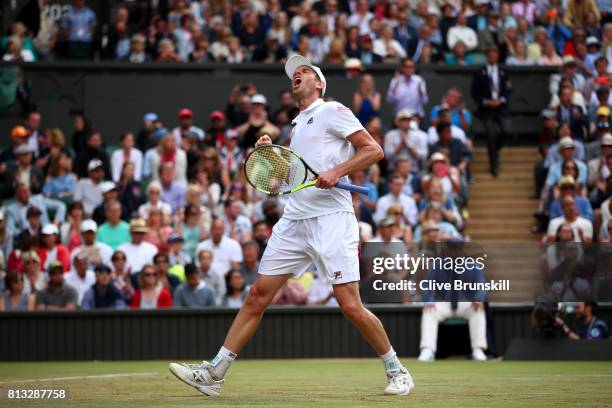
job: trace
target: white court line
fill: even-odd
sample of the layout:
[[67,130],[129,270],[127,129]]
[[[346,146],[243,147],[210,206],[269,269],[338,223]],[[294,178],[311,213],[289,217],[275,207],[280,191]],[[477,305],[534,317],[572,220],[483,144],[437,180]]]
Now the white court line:
[[24,380],[6,381],[0,382],[0,385],[5,384],[28,383],[58,381],[80,380],[93,379],[122,378],[123,377],[131,377],[152,376],[160,374],[156,372],[149,372],[147,373],[134,373],[112,374],[97,375],[83,376],[59,377],[50,378],[30,379]]

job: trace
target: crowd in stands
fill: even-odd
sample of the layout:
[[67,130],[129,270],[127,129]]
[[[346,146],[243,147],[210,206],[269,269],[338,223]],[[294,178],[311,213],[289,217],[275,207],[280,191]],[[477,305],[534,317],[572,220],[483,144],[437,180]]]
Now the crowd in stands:
[[356,61],[365,65],[384,62],[396,63],[403,58],[409,58],[420,64],[439,63],[454,65],[482,64],[487,47],[495,44],[500,50],[500,61],[509,65],[562,65],[562,56],[571,55],[586,69],[595,71],[594,62],[600,53],[609,57],[612,49],[611,3],[600,0],[519,0],[515,1],[485,0],[438,0],[434,1],[402,0],[312,0],[306,1],[284,0],[198,0],[136,1],[121,5],[111,12],[110,21],[101,21],[86,0],[73,0],[72,5],[56,20],[44,10],[45,0],[35,1],[23,9],[0,42],[0,49],[5,61],[34,61],[56,59],[73,59],[90,60],[94,58],[142,63],[151,61],[172,62],[280,63],[296,52],[318,63],[339,64]]
[[[207,47],[198,60],[215,59],[215,49],[230,49],[226,62],[256,61],[280,63],[284,57],[258,60],[260,49],[283,37],[287,52],[300,52],[318,62],[329,62],[330,53],[346,64],[347,74],[359,80],[350,108],[385,151],[385,159],[369,169],[349,175],[353,183],[369,187],[369,195],[352,194],[362,242],[459,242],[464,240],[473,146],[471,135],[473,116],[478,115],[486,128],[491,174],[498,176],[499,151],[509,131],[510,87],[502,61],[533,59],[518,55],[519,43],[539,60],[560,54],[561,72],[550,77],[551,105],[542,112],[541,161],[536,169],[537,193],[541,198],[540,220],[549,217],[547,241],[609,241],[611,228],[612,155],[609,94],[612,31],[605,8],[591,7],[595,1],[569,1],[565,7],[558,3],[519,1],[515,3],[463,2],[336,2],[218,2],[177,0],[141,32],[131,23],[127,9],[118,8],[112,28],[123,27],[122,37],[111,32],[102,51],[112,59],[133,59],[134,43],[140,44],[144,59],[186,61],[203,47]],[[161,117],[153,112],[143,112],[141,129],[129,129],[119,137],[119,145],[111,145],[84,113],[75,114],[72,133],[67,137],[62,129],[44,127],[44,112],[33,111],[10,132],[10,144],[0,154],[0,291],[0,309],[133,308],[240,306],[257,273],[258,263],[273,227],[282,214],[284,200],[271,199],[255,191],[244,179],[241,164],[259,136],[269,135],[276,144],[289,145],[292,120],[299,112],[288,91],[264,97],[253,83],[235,85],[223,106],[209,113],[207,123],[195,123],[190,107],[177,107],[177,117]],[[426,81],[415,72],[418,63],[445,59],[463,44],[476,64],[480,55],[483,67],[474,74],[471,94],[478,111],[467,110],[461,90],[451,87],[439,102],[429,100]],[[64,56],[83,57],[94,49],[95,16],[82,0],[75,0],[73,9],[64,15],[54,45],[45,47],[23,26],[20,37],[38,59],[51,58],[59,47]],[[289,280],[275,298],[274,304],[334,304],[332,288],[313,272],[302,278]],[[398,71],[383,96],[364,67],[375,61],[397,62]],[[382,122],[379,114],[382,97],[393,107],[393,126]],[[587,34],[599,42],[581,55]],[[277,110],[270,109],[270,97],[278,97]]]

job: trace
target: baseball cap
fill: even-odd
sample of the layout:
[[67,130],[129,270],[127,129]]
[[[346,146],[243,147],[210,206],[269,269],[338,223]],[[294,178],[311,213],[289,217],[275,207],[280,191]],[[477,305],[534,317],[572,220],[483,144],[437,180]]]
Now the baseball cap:
[[144,121],[149,121],[154,122],[158,120],[159,118],[157,114],[152,112],[145,113],[145,114],[143,118]]
[[261,94],[256,94],[252,96],[250,100],[251,104],[260,104],[267,105],[267,100],[265,96]]
[[25,138],[29,136],[29,132],[28,131],[24,126],[18,125],[11,130],[11,137],[14,138]]
[[396,115],[396,120],[404,119],[413,117],[416,113],[414,110],[408,109],[401,109]]
[[569,148],[574,148],[575,146],[574,142],[572,138],[568,136],[565,136],[560,139],[559,144],[560,149]]
[[431,231],[439,230],[437,223],[427,220],[428,221],[424,221],[421,225],[421,232],[424,233]]
[[610,114],[611,112],[609,107],[605,106],[601,106],[597,109],[596,114],[596,116],[610,116]]
[[116,189],[117,188],[114,182],[110,181],[106,181],[102,183],[100,189],[102,193],[103,194],[104,194]]
[[193,117],[193,113],[190,109],[186,108],[182,108],[178,113],[178,118],[180,119],[186,117]]
[[42,230],[42,234],[45,235],[50,235],[57,234],[60,232],[59,231],[58,227],[54,224],[50,223],[50,224],[45,225]]
[[225,118],[224,113],[218,110],[214,110],[209,116],[210,120],[218,119],[222,120]]
[[586,44],[587,46],[594,45],[599,45],[600,43],[596,36],[588,36],[586,40]]
[[17,155],[32,153],[33,151],[31,147],[27,144],[21,144],[14,150],[14,154]]
[[567,55],[563,57],[562,61],[563,65],[577,64],[576,63],[576,61],[574,57],[570,55]]
[[601,141],[601,145],[604,146],[612,146],[612,134],[610,133],[606,133],[602,136]]
[[180,242],[184,242],[184,240],[182,236],[180,234],[176,233],[173,233],[169,235],[166,242],[168,244]]
[[228,129],[226,132],[225,136],[227,139],[238,138],[239,136],[239,132],[234,129]]
[[442,161],[446,162],[447,160],[446,156],[442,153],[440,152],[436,152],[432,154],[429,161],[432,163],[435,162]]
[[154,134],[154,138],[157,142],[158,141],[167,134],[169,133],[168,129],[164,128],[160,128],[156,130]]
[[288,77],[292,80],[294,72],[297,68],[301,66],[305,66],[309,67],[314,70],[317,75],[319,79],[323,84],[322,96],[324,95],[326,90],[326,80],[320,68],[312,64],[309,60],[304,57],[300,55],[296,54],[288,59],[285,65],[285,71]]
[[575,180],[573,176],[571,175],[565,175],[561,177],[559,183],[560,186],[567,186],[565,185],[574,186],[575,184]]
[[84,220],[81,224],[80,231],[83,232],[89,232],[87,231],[97,232],[97,224],[94,220],[90,219],[86,219],[88,220]]
[[368,41],[370,42],[372,41],[372,37],[368,34],[364,34],[360,36],[359,41],[362,42]]
[[138,232],[145,233],[149,230],[144,219],[140,218],[135,218],[130,221],[130,232]]
[[551,119],[555,117],[555,114],[553,110],[551,109],[544,109],[541,113],[542,118]]
[[92,171],[97,169],[103,166],[103,164],[101,160],[97,159],[92,159],[89,163],[87,169],[88,171]]
[[344,66],[345,69],[353,69],[362,70],[363,68],[362,64],[360,60],[356,58],[350,58],[345,61]]
[[380,227],[386,227],[396,225],[396,222],[394,218],[390,217],[386,217],[382,219],[379,224]]

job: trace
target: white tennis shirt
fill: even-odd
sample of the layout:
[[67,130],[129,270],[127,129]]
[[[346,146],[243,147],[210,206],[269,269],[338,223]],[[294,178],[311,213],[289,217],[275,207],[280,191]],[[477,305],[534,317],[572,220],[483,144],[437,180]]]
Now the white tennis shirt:
[[[354,153],[353,147],[345,138],[364,128],[348,107],[336,102],[325,102],[321,99],[317,99],[293,120],[290,148],[301,156],[311,168],[318,173],[329,170],[350,159]],[[283,217],[292,220],[296,220],[312,218],[338,212],[354,212],[350,192],[336,188],[327,190],[314,187],[310,187],[288,195]],[[340,181],[348,182],[348,176],[343,176]]]

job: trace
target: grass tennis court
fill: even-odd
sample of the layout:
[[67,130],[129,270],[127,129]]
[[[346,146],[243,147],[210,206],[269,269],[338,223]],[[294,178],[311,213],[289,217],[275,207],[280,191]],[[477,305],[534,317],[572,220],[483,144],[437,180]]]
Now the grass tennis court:
[[[0,388],[69,388],[70,400],[60,402],[30,401],[19,404],[0,399],[0,406],[123,407],[228,407],[232,406],[259,407],[442,407],[605,407],[612,407],[612,363],[602,362],[510,362],[492,361],[481,363],[459,360],[438,361],[434,363],[424,363],[403,359],[414,377],[416,388],[409,397],[387,397],[381,394],[385,384],[382,365],[377,359],[355,360],[237,360],[229,372],[222,396],[217,398],[207,398],[180,382],[169,372],[165,361],[124,362],[64,362],[0,363]],[[36,382],[25,381],[44,379]]]

